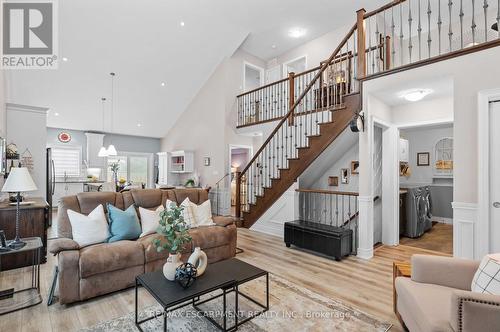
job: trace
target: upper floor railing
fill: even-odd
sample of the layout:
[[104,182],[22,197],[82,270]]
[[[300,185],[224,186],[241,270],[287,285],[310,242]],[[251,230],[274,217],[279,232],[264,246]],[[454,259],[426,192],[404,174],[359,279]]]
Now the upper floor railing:
[[[487,48],[500,45],[500,0],[396,0],[370,13],[360,9],[357,13],[357,21],[348,34],[353,38],[348,38],[344,46],[345,50],[339,53],[315,83],[312,91],[299,105],[309,111],[339,106],[340,95],[350,91],[359,91],[359,80],[372,78],[392,72],[419,66]],[[326,61],[316,67],[301,73],[290,73],[288,77],[237,96],[237,126],[241,127],[280,119],[287,115],[297,99],[320,70]]]

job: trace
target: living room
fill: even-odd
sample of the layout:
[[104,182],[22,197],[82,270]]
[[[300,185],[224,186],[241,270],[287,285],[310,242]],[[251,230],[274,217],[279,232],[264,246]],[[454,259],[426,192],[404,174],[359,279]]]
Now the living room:
[[[498,331],[500,256],[498,217],[497,138],[500,69],[492,65],[500,53],[500,4],[495,0],[466,2],[359,0],[344,3],[317,1],[239,1],[160,3],[153,1],[108,2],[43,0],[38,3],[6,0],[2,2],[2,67],[0,71],[0,190],[0,329],[16,331],[214,331],[219,330],[282,331]],[[447,229],[446,239],[432,246],[417,243],[433,234],[423,225],[432,221]],[[413,184],[435,190],[402,208],[400,184],[413,194]],[[400,238],[401,220],[411,218],[417,234]],[[405,158],[401,139],[409,141],[409,154]]]

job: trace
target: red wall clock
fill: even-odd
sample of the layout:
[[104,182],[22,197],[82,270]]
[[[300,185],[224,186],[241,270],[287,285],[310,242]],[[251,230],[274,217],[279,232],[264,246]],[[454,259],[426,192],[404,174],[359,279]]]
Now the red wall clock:
[[67,143],[71,141],[71,135],[69,133],[65,132],[60,132],[58,136],[59,141],[63,143]]

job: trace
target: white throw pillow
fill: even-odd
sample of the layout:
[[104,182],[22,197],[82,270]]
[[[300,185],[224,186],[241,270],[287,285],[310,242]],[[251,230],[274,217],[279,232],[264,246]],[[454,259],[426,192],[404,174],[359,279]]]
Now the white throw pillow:
[[150,210],[140,207],[139,208],[139,212],[141,220],[141,224],[142,232],[139,237],[143,237],[147,235],[155,233],[158,227],[159,227],[160,215],[161,212],[164,211],[164,207],[161,205],[155,210]]
[[210,226],[215,225],[212,218],[211,204],[212,203],[208,200],[201,204],[202,205],[197,205],[191,202],[190,203],[190,207],[194,217],[196,223],[196,227],[205,226]]
[[73,240],[77,242],[81,248],[88,245],[106,242],[110,236],[108,223],[105,215],[103,205],[98,205],[94,210],[87,215],[82,214],[69,209],[67,211],[70,223],[72,227],[72,232]]
[[[189,228],[194,228],[196,227],[196,223],[190,204],[192,204],[187,196],[186,199],[182,202],[180,206],[181,206],[185,209],[183,209],[183,214],[184,220],[186,224]],[[167,200],[165,204],[167,212],[171,209],[172,204],[177,205],[176,203],[170,200]]]
[[475,274],[471,286],[471,291],[479,293],[484,293],[496,295],[500,295],[500,254],[491,254],[493,255],[488,255],[483,258],[478,269]]

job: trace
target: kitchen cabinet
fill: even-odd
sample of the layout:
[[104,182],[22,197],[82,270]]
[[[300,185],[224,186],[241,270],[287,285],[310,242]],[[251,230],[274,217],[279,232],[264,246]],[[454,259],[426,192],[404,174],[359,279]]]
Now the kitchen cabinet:
[[405,139],[400,138],[399,151],[399,161],[408,163],[409,161],[409,141]]
[[159,154],[158,152],[158,185],[167,185],[168,183],[168,153],[164,152],[160,152]]
[[168,167],[171,173],[192,173],[194,170],[194,153],[187,151],[175,151],[170,153],[169,154],[169,163]]

